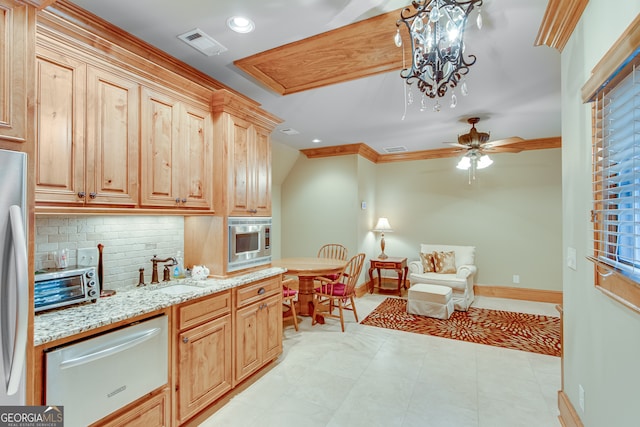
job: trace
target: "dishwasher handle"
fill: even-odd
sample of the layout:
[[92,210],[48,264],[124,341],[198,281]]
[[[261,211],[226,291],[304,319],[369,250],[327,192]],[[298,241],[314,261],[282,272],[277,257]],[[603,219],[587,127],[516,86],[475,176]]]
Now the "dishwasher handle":
[[161,328],[154,328],[142,332],[131,338],[123,342],[95,351],[70,359],[64,361],[60,363],[60,369],[67,369],[92,362],[96,360],[128,349],[136,346],[160,334]]

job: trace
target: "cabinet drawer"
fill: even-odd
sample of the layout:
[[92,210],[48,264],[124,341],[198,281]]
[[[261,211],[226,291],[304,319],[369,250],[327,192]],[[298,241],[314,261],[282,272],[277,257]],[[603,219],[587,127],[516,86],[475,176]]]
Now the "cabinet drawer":
[[183,330],[216,318],[225,314],[230,313],[231,309],[231,304],[230,291],[225,291],[216,294],[208,298],[191,303],[184,304],[178,307],[177,311],[178,317],[178,329]]
[[401,268],[400,263],[390,262],[375,262],[372,264],[372,268],[387,269],[392,269]]
[[281,279],[278,275],[278,277],[271,278],[239,287],[237,288],[237,307],[241,307],[275,294],[281,291]]

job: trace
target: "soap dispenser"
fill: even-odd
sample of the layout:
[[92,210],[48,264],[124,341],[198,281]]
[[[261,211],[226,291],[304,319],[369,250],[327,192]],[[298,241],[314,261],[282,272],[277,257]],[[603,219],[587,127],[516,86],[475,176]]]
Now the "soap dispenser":
[[182,253],[182,251],[178,251],[176,257],[176,265],[174,266],[173,273],[173,278],[176,279],[183,278],[185,277],[184,272],[184,259]]

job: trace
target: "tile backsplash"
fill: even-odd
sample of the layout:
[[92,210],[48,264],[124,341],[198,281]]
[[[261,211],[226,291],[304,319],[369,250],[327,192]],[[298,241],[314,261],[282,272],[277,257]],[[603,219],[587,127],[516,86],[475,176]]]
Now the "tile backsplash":
[[[63,249],[68,249],[68,263],[71,267],[77,263],[77,249],[94,248],[100,243],[104,245],[103,255],[105,289],[114,289],[137,284],[139,277],[139,269],[144,268],[145,283],[150,283],[152,271],[151,259],[155,254],[160,258],[175,257],[178,251],[184,251],[184,218],[179,216],[52,216],[36,216],[35,245],[35,269],[55,267],[53,252]],[[162,281],[162,265],[159,265],[159,276]]]

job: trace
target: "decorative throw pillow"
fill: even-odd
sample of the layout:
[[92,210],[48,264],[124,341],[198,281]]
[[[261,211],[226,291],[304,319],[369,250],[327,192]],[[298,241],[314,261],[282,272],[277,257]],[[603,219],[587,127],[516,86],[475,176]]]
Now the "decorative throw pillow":
[[434,252],[434,262],[435,272],[444,274],[447,273],[456,273],[455,258],[455,254],[454,250],[449,252]]
[[434,259],[434,253],[420,253],[420,257],[422,262],[423,270],[424,273],[435,272]]

